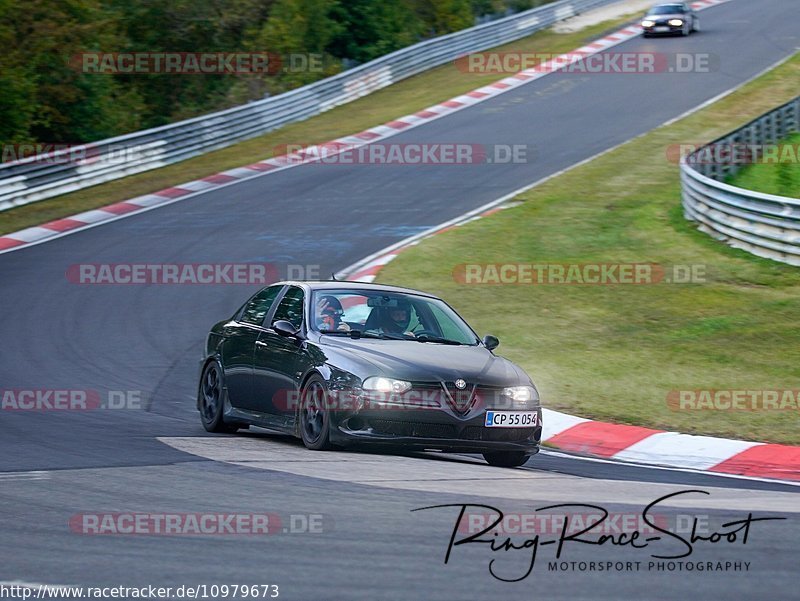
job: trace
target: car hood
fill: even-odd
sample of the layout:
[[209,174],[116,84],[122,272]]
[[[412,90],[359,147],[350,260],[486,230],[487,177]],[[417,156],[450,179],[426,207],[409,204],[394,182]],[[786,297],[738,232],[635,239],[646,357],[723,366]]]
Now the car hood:
[[362,378],[374,375],[419,382],[453,381],[461,377],[470,383],[486,386],[505,386],[531,383],[530,379],[521,368],[504,358],[496,356],[483,346],[457,346],[409,341],[362,339],[356,340],[337,338],[328,338],[320,341],[321,347],[332,362]]

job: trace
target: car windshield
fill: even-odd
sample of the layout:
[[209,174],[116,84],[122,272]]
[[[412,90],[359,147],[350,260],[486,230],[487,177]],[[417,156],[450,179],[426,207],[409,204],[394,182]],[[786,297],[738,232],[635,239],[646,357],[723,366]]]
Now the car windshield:
[[678,4],[669,4],[667,5],[662,5],[654,7],[649,11],[648,15],[666,15],[670,14],[683,13],[684,9],[682,5]]
[[416,342],[440,344],[476,345],[480,342],[472,329],[444,302],[438,299],[411,294],[363,289],[317,290],[312,294],[311,303],[312,314],[311,329],[329,335],[401,340]]

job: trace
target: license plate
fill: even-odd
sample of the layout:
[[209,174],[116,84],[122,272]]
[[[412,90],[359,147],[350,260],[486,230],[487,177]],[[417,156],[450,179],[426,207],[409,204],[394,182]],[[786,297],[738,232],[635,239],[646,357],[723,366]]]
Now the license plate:
[[538,412],[534,411],[521,411],[517,412],[509,411],[487,411],[485,418],[485,427],[536,427],[538,420]]
[[657,26],[659,27],[655,27],[654,30],[656,32],[665,32],[669,31],[669,27],[663,26]]

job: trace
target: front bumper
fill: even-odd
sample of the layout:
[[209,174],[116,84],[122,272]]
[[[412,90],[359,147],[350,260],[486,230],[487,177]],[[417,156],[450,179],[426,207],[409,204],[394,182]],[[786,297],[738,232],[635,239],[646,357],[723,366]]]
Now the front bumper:
[[657,24],[649,27],[641,27],[646,35],[675,35],[683,32],[684,25],[675,26],[665,23],[661,24]]
[[542,433],[541,408],[531,409],[537,411],[538,415],[536,426],[508,428],[488,428],[484,426],[486,410],[481,408],[476,408],[463,417],[446,408],[434,409],[390,410],[368,409],[346,412],[336,412],[331,429],[331,441],[342,446],[364,444],[397,447],[418,450],[433,450],[476,453],[495,451],[522,451],[532,455],[538,452]]

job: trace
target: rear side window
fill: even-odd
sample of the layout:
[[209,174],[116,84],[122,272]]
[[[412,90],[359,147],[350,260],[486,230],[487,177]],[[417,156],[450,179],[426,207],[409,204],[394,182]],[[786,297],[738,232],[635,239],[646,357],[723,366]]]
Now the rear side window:
[[286,320],[290,322],[298,329],[301,327],[303,319],[303,306],[304,294],[302,289],[297,287],[291,287],[286,293],[280,302],[276,310],[272,320],[273,325],[277,320]]
[[262,290],[253,297],[245,306],[241,316],[240,321],[255,325],[262,325],[267,314],[282,286],[277,284],[276,286],[271,286]]

